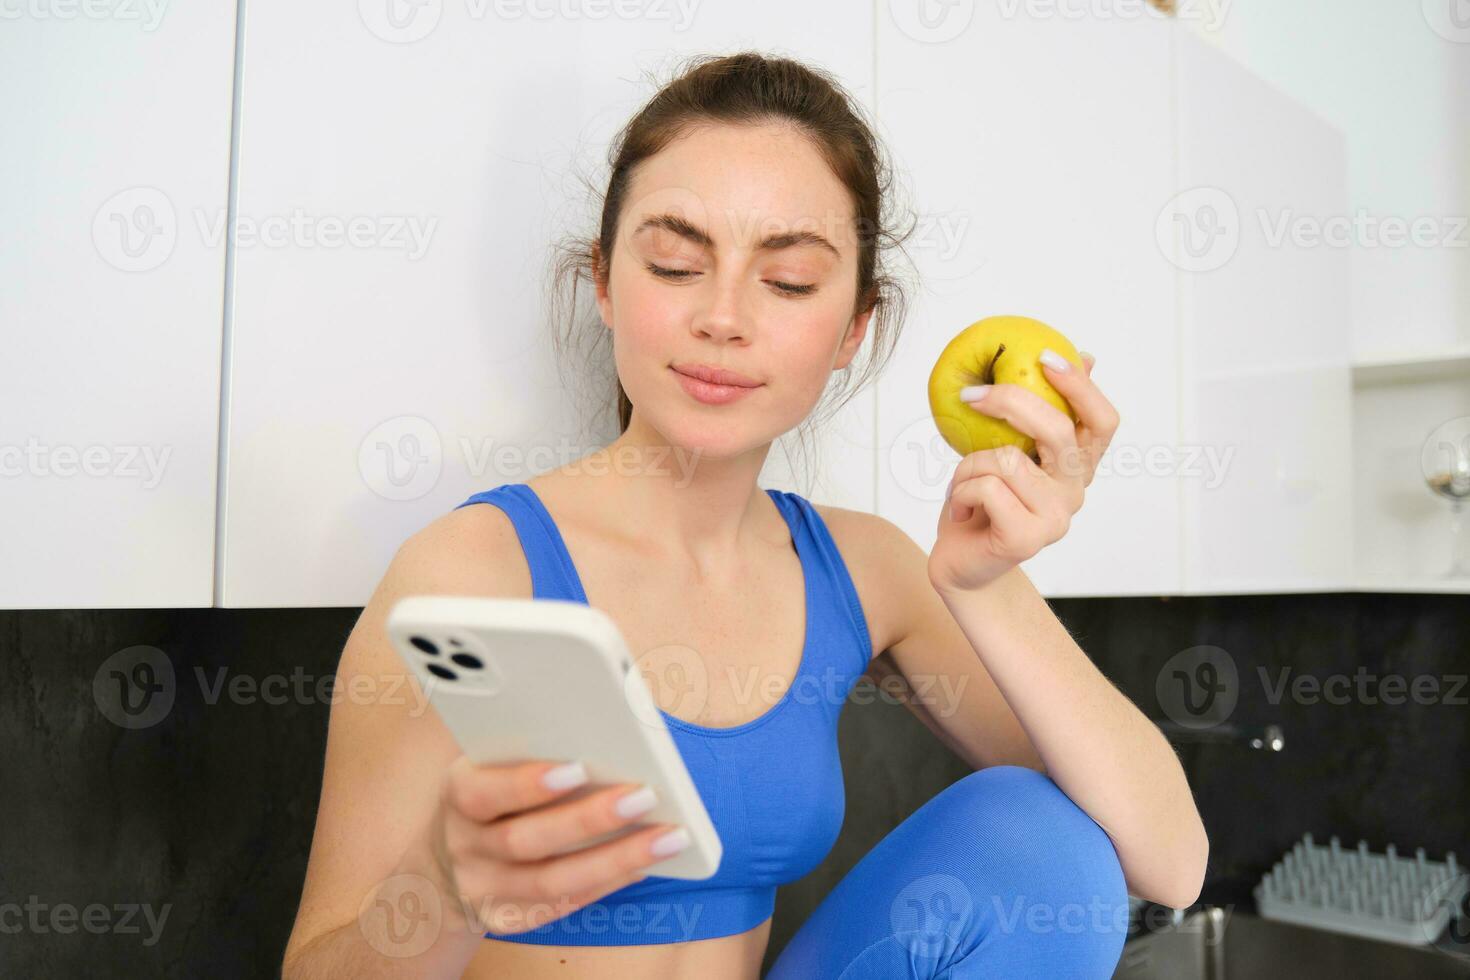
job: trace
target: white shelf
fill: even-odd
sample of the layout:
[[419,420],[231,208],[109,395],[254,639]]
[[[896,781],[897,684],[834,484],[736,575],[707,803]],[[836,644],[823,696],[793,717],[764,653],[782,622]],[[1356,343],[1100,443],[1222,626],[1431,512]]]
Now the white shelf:
[[1470,377],[1470,342],[1437,350],[1406,355],[1400,354],[1386,354],[1356,358],[1351,369],[1355,385],[1373,385],[1442,380],[1463,376]]
[[1356,591],[1366,593],[1380,592],[1387,593],[1431,593],[1464,594],[1470,593],[1470,578],[1451,578],[1419,577],[1415,578],[1376,581],[1371,579],[1360,582]]

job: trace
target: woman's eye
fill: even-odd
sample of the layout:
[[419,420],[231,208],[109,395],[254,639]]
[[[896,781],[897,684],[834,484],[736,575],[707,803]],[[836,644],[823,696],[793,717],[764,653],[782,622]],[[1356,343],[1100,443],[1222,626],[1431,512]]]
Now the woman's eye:
[[[691,270],[679,270],[666,268],[650,262],[645,262],[646,268],[656,276],[673,281],[686,281],[688,277],[697,274]],[[772,280],[767,280],[771,285],[784,294],[794,296],[802,296],[809,295],[815,291],[817,286],[809,284],[794,284]]]
[[647,269],[656,276],[677,281],[681,281],[694,273],[689,270],[678,270],[665,268],[652,263],[646,263]]

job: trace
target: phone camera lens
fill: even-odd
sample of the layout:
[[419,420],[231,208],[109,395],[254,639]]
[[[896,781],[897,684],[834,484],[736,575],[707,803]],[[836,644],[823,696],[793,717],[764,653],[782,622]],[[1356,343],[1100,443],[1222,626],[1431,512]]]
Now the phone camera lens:
[[476,656],[466,653],[454,653],[451,658],[453,662],[461,667],[469,669],[478,670],[483,667],[483,662]]
[[410,643],[419,650],[428,655],[439,655],[439,648],[432,642],[424,637],[415,635],[410,638]]
[[438,664],[430,664],[426,667],[432,674],[443,679],[452,681],[457,680],[457,675],[451,670]]

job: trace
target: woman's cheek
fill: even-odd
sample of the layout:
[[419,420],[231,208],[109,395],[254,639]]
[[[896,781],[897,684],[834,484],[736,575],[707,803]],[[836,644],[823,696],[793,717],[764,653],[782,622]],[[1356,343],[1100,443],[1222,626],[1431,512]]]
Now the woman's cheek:
[[681,339],[674,336],[679,319],[678,309],[667,300],[654,297],[643,298],[635,296],[626,309],[619,311],[617,323],[634,350],[668,360],[681,355],[687,349],[687,339]]

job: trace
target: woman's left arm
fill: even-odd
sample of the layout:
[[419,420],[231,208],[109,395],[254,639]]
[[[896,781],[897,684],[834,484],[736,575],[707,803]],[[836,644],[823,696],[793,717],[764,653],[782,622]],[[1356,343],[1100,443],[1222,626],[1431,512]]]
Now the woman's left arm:
[[942,598],[1058,786],[1110,835],[1132,894],[1174,908],[1186,908],[1198,898],[1204,878],[1209,843],[1178,758],[1162,733],[1097,669],[1018,568],[978,592]]
[[[1077,412],[1078,423],[1025,388],[999,383],[971,407],[1007,421],[1036,440],[1036,461],[1013,447],[972,453],[960,460],[939,519],[938,539],[927,560],[928,582],[949,614],[950,623],[927,628],[928,638],[948,636],[948,642],[926,645],[921,626],[904,652],[894,648],[892,660],[906,676],[955,670],[956,624],[983,667],[976,672],[1003,697],[1049,777],[1111,836],[1132,895],[1180,909],[1196,901],[1203,881],[1209,843],[1180,763],[1163,734],[1095,667],[1018,565],[1065,534],[1119,422],[1117,413],[1091,380],[1091,361],[1084,371],[1047,369],[1047,378]],[[934,719],[961,741],[976,730],[978,719]],[[962,715],[971,715],[978,706],[973,698]]]

